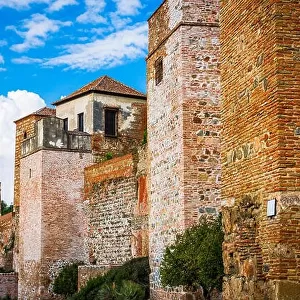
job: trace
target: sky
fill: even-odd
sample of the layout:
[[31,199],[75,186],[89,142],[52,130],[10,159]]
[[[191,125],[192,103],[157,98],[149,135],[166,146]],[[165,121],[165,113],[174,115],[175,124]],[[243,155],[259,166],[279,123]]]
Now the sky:
[[48,106],[93,80],[103,75],[108,75],[142,92],[146,92],[146,67],[145,58],[147,54],[148,31],[147,20],[163,0],[0,0],[0,181],[2,185],[2,199],[9,204],[13,201],[13,180],[15,125],[13,121],[31,113],[44,106]]

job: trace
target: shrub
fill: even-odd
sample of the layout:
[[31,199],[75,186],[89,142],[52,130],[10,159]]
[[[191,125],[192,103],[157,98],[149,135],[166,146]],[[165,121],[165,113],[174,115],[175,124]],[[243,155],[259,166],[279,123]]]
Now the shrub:
[[113,156],[112,152],[107,152],[105,155],[105,160],[109,160],[113,158]]
[[201,285],[205,295],[208,299],[211,291],[215,288],[221,291],[222,285],[222,279],[224,272],[222,256],[222,244],[224,237],[221,222],[221,217],[216,220],[209,222],[204,220],[198,225],[186,230],[182,235],[178,235],[174,244],[166,248],[161,267],[161,281],[164,286],[178,286],[182,285],[193,290],[198,289]]
[[[94,278],[88,281],[85,287],[82,288],[78,293],[73,295],[70,299],[75,300],[119,300],[123,299],[132,300],[141,300],[149,298],[149,278],[150,268],[147,256],[142,258],[136,258],[129,261],[120,267],[109,270],[105,275]],[[126,296],[123,295],[131,295],[132,298],[124,298]],[[123,298],[116,298],[118,297],[123,297]]]
[[73,263],[75,264],[68,265],[63,268],[55,279],[54,281],[53,288],[54,293],[59,294],[66,296],[68,296],[72,295],[77,292],[78,274],[78,266],[82,264],[83,263]]

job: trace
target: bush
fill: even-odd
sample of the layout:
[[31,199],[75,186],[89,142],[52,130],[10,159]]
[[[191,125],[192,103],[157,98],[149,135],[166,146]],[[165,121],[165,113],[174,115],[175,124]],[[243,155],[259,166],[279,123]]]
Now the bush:
[[75,264],[68,265],[64,267],[54,281],[53,288],[54,293],[59,294],[66,296],[70,296],[77,292],[78,276],[78,266],[82,264],[83,263],[73,263]]
[[[75,300],[119,300],[123,299],[132,300],[141,300],[149,298],[149,278],[150,268],[147,256],[142,258],[136,258],[129,261],[122,266],[109,270],[105,275],[96,277],[88,281],[86,286],[81,289],[77,294],[73,295],[70,299]],[[128,298],[124,298],[126,294]]]
[[121,284],[122,285],[116,285],[115,283],[102,285],[97,295],[96,299],[99,300],[141,300],[145,299],[145,290],[141,285],[136,283],[132,281],[123,280]]
[[211,222],[203,221],[198,225],[187,230],[181,235],[177,236],[175,243],[167,248],[166,249],[161,266],[161,281],[164,286],[178,286],[182,285],[190,289],[195,290],[202,286],[205,295],[208,299],[211,291],[216,287],[220,292],[222,288],[222,278],[224,274],[222,255],[222,244],[224,237],[221,222],[221,217],[216,220]]

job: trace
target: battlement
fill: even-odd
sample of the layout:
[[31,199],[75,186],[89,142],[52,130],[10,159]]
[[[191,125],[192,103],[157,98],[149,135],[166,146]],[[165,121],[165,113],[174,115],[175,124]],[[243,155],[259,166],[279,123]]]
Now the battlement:
[[35,132],[34,136],[23,141],[21,145],[21,157],[24,157],[42,149],[50,149],[70,151],[91,152],[91,138],[90,134],[84,132],[74,131],[65,131],[63,127],[63,120],[59,118],[55,117],[48,117],[40,120],[35,124]]

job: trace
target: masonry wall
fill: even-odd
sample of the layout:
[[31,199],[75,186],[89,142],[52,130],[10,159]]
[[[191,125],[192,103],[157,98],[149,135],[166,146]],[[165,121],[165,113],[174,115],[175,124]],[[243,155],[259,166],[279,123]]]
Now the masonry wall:
[[15,271],[18,272],[18,259],[19,231],[18,233],[19,227],[19,218],[20,196],[20,162],[22,154],[21,153],[21,145],[25,140],[29,139],[34,136],[35,132],[35,126],[36,122],[46,116],[36,114],[32,114],[25,117],[15,122],[16,124],[16,134],[15,147],[14,184],[14,211],[15,213],[13,222],[13,226],[15,233],[15,237],[13,255],[13,266]]
[[[119,97],[111,95],[94,94],[94,133],[92,136],[92,146],[95,162],[99,162],[105,160],[106,154],[111,153],[114,157],[121,156],[136,150],[142,143],[146,126],[147,117],[146,116],[147,111],[146,100],[142,99],[137,99],[126,97]],[[104,112],[106,108],[117,109],[117,137],[109,137],[104,135],[105,125],[105,121]]]
[[[137,155],[128,154],[105,162],[96,164],[85,169],[85,191],[86,197],[89,201],[88,218],[89,216],[89,259],[91,264],[106,266],[122,264],[133,257],[148,255],[148,215],[146,191],[141,174],[146,174],[142,169],[144,166],[139,167],[139,171],[137,174]],[[140,184],[140,189],[138,193],[138,184]]]
[[[223,1],[221,9],[222,79],[223,102],[222,115],[223,122],[222,159],[222,197],[224,201],[223,218],[225,230],[224,257],[225,270],[224,299],[242,299],[247,296],[256,299],[298,299],[300,287],[299,283],[300,269],[299,260],[300,246],[298,241],[300,237],[299,190],[299,135],[300,63],[299,54],[300,44],[299,27],[300,5],[299,1],[265,1],[261,0],[243,1]],[[276,216],[267,217],[267,202],[272,199],[276,199]]]
[[[219,99],[220,93],[219,54],[218,1],[203,2],[193,1],[174,1],[170,0],[164,2],[149,20],[149,53],[147,61],[148,103],[149,191],[150,215],[149,219],[150,229],[150,254],[152,299],[163,299],[167,297],[165,292],[160,291],[160,279],[159,268],[166,246],[173,242],[177,233],[198,222],[201,216],[210,214],[216,215],[220,201],[220,138],[219,133],[221,128]],[[155,63],[159,58],[163,58],[163,80],[156,85],[155,76]]]
[[76,261],[86,262],[89,258],[85,242],[87,233],[87,222],[84,212],[83,194],[84,168],[90,164],[92,159],[91,153],[83,153],[63,151],[42,150],[21,159],[21,180],[20,225],[19,282],[19,299],[50,299],[54,297],[51,290],[51,284],[61,268],[65,264]]
[[17,273],[0,273],[0,297],[3,298],[10,296],[11,299],[17,299],[18,295],[18,277]]
[[0,268],[1,270],[6,272],[14,270],[13,269],[13,250],[15,239],[15,234],[13,226],[13,213],[9,213],[2,216],[0,216]]

